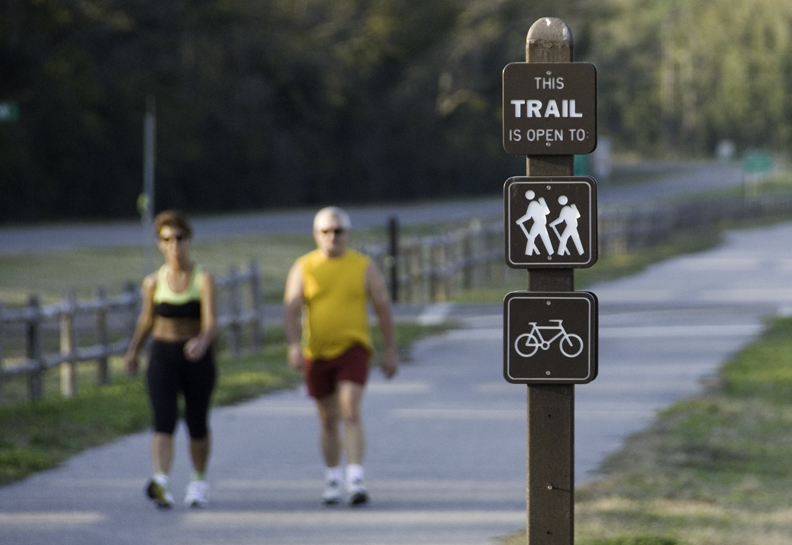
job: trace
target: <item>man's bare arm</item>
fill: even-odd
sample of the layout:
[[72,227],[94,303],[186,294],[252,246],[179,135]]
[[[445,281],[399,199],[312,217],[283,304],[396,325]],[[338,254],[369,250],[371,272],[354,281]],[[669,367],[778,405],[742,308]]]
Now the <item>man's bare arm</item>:
[[384,350],[382,362],[382,371],[385,376],[390,379],[397,373],[399,364],[395,340],[395,332],[388,294],[383,275],[377,266],[371,261],[366,272],[366,287],[368,294],[378,318],[379,326],[383,336],[384,344]]
[[300,341],[301,330],[300,325],[300,321],[304,299],[303,290],[303,277],[301,268],[296,262],[288,273],[284,295],[284,330],[288,345],[288,357],[290,366],[295,369],[300,370],[304,367],[305,363],[302,352]]

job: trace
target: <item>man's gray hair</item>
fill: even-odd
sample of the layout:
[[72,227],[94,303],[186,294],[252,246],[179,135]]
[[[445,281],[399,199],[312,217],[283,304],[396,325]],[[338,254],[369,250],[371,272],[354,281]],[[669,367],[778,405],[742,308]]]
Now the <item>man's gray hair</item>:
[[351,229],[351,220],[348,214],[342,209],[334,206],[330,206],[322,209],[317,212],[314,219],[313,226],[314,230],[316,230],[320,220],[327,216],[334,217],[338,219],[345,230]]

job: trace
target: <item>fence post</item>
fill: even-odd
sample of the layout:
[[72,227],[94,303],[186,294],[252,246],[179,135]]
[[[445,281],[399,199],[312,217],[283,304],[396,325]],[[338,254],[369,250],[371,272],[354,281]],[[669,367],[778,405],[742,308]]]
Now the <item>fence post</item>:
[[29,396],[31,400],[37,400],[43,398],[43,385],[44,363],[42,358],[41,315],[40,301],[38,296],[34,294],[30,296],[29,305],[33,314],[32,318],[26,323],[26,358],[34,363],[35,369],[29,374]]
[[97,381],[99,385],[105,385],[109,384],[111,380],[109,362],[109,343],[107,323],[107,317],[108,311],[106,290],[103,286],[99,286],[96,290],[97,308],[96,320],[97,332],[97,342],[102,348],[102,354],[97,361],[98,365],[97,372]]
[[241,353],[241,337],[240,314],[239,279],[236,266],[232,264],[229,268],[230,294],[230,320],[229,324],[230,338],[229,344],[231,352],[234,357],[239,357]]
[[253,352],[258,352],[262,350],[263,345],[262,338],[263,310],[261,285],[263,280],[260,267],[258,261],[252,260],[250,264],[251,290],[252,313],[251,328],[251,348]]
[[428,249],[429,251],[429,261],[430,291],[429,296],[430,302],[436,302],[440,300],[440,295],[439,262],[440,260],[438,248],[434,241],[430,241]]
[[444,300],[448,300],[455,291],[458,283],[457,264],[458,266],[458,242],[454,233],[448,233],[443,237],[444,243],[443,248],[444,260],[445,264],[444,271]]
[[424,300],[423,294],[422,261],[422,247],[418,239],[411,246],[409,257],[409,269],[408,273],[410,278],[409,287],[410,298],[408,302],[413,303],[422,303]]
[[[124,284],[124,291],[128,297],[128,303],[124,307],[124,313],[123,311],[126,333],[130,343],[136,327],[137,317],[139,312],[138,307],[138,294],[137,289],[134,283],[129,281]],[[128,376],[131,373],[127,372]]]
[[480,221],[473,219],[463,234],[462,245],[462,290],[469,290],[473,288],[475,283],[474,279],[477,256],[476,251],[477,248],[473,238],[477,236],[480,229]]
[[385,264],[390,270],[386,272],[390,279],[391,300],[395,303],[399,301],[399,231],[398,218],[395,216],[391,216],[388,223],[389,243],[388,257],[386,259]]
[[77,392],[77,364],[75,355],[75,351],[77,347],[76,323],[76,296],[73,290],[69,290],[64,295],[64,308],[61,314],[60,327],[60,350],[61,354],[70,357],[60,365],[60,386],[61,394],[67,398],[71,398],[75,396]]
[[[502,261],[496,259],[489,261],[487,268],[488,284],[491,286],[495,285],[498,286],[502,286],[505,273],[504,269],[506,268]],[[495,248],[497,244],[502,241],[496,240],[496,235],[491,231],[487,231],[485,238],[486,248]]]
[[2,302],[0,302],[0,406],[4,405],[5,401],[5,369],[4,365],[5,347],[5,326],[3,314],[4,314],[4,307]]

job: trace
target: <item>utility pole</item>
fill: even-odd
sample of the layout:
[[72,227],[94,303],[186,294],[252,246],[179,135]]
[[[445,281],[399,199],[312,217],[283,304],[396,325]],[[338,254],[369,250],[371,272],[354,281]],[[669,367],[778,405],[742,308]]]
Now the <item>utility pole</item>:
[[155,190],[155,165],[156,143],[156,105],[155,98],[149,94],[146,103],[146,112],[144,120],[144,153],[143,192],[138,201],[138,208],[141,215],[144,233],[145,267],[145,274],[149,274],[153,269],[153,262],[151,236],[155,202],[154,198]]

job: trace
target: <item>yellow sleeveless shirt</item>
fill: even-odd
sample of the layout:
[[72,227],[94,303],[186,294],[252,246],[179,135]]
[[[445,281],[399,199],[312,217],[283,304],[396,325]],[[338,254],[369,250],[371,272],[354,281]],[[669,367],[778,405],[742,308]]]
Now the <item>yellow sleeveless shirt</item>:
[[365,276],[369,263],[369,258],[353,250],[346,250],[342,257],[328,258],[317,249],[297,259],[303,275],[304,302],[306,310],[303,322],[303,350],[306,357],[313,360],[334,358],[340,355],[356,344],[360,344],[371,353],[373,352],[367,313],[367,294],[365,282]]

